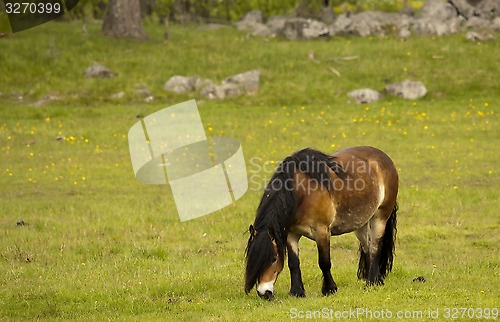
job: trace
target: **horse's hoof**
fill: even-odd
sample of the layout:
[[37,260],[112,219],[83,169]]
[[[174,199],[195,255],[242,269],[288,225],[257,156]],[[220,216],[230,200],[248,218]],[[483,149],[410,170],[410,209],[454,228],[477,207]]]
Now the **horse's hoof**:
[[367,281],[366,285],[369,287],[372,286],[380,286],[384,285],[384,281],[381,279],[377,279],[373,281]]
[[335,287],[325,288],[322,289],[322,293],[324,296],[328,296],[333,294],[337,292],[338,289],[337,286],[333,286]]
[[289,294],[292,296],[296,297],[303,298],[306,296],[304,291],[302,290],[303,291],[298,291],[290,290]]

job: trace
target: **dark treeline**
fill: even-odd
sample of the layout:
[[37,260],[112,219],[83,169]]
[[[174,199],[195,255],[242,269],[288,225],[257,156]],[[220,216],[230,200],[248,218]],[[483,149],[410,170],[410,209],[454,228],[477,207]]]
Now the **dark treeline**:
[[[342,5],[348,5],[353,8],[362,9],[369,5],[378,6],[381,4],[390,5],[396,7],[402,0],[386,0],[382,1],[374,0],[140,0],[142,17],[151,17],[156,18],[161,22],[167,20],[180,23],[199,22],[228,22],[238,20],[247,12],[253,10],[260,10],[267,17],[280,14],[293,14],[305,17],[315,17],[325,8]],[[91,16],[95,19],[102,19],[109,0],[81,0],[79,5],[71,15],[77,19],[84,15]]]

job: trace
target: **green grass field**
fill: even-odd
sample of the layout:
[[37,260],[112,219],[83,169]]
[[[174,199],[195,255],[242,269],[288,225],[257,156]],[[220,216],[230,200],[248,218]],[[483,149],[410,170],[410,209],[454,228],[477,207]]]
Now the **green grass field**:
[[[397,312],[418,321],[431,320],[437,312],[440,318],[479,319],[500,309],[500,219],[497,208],[500,203],[499,141],[500,67],[500,40],[473,44],[460,35],[439,38],[415,37],[405,42],[393,38],[334,38],[328,41],[291,41],[250,37],[231,28],[216,30],[173,26],[169,43],[164,43],[160,27],[146,25],[152,40],[144,43],[101,37],[98,25],[90,25],[88,35],[83,34],[79,23],[51,23],[0,40],[0,316],[0,320],[58,320],[281,321],[314,313],[337,314],[363,308],[377,314],[383,311],[387,320],[395,319]],[[371,145],[381,148],[393,158],[400,172],[398,234],[395,265],[384,286],[368,288],[356,278],[358,244],[353,234],[332,238],[332,274],[340,288],[337,294],[326,298],[321,295],[321,278],[314,242],[303,239],[301,243],[302,270],[307,296],[304,300],[288,296],[289,274],[285,268],[276,285],[275,299],[269,303],[243,291],[244,255],[248,225],[253,221],[264,181],[272,174],[261,169],[265,162],[279,161],[298,149],[309,146],[328,152],[352,145]],[[254,175],[247,193],[232,206],[195,220],[180,223],[169,186],[144,185],[135,180],[128,151],[127,133],[139,114],[145,115],[196,97],[207,136],[229,136],[241,141],[249,175]],[[172,74],[197,75],[219,81],[229,75],[257,68],[262,72],[260,94],[219,101],[204,100],[196,94],[173,95],[161,88]],[[424,82],[430,92],[418,102],[389,97],[368,106],[348,103],[346,92],[367,86],[381,91],[386,83],[408,78]],[[113,79],[84,79],[82,71],[96,60],[119,74]],[[138,83],[146,83],[156,100],[148,103],[134,91]],[[61,98],[41,106],[34,104],[48,94]],[[120,102],[109,98],[112,94],[123,91],[127,94]],[[355,61],[338,61],[338,57],[359,56]],[[418,276],[425,277],[426,283],[411,282]],[[311,50],[319,63],[306,59]],[[332,66],[342,77],[329,71]]]

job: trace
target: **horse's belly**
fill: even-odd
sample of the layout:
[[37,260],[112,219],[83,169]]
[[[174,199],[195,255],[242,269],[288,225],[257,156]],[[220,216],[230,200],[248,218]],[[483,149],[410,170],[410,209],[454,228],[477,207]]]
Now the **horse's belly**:
[[330,229],[332,235],[339,235],[347,233],[352,232],[364,226],[368,222],[375,212],[378,206],[377,203],[364,203],[366,204],[354,205],[351,207],[347,207],[340,209],[338,209],[331,224]]

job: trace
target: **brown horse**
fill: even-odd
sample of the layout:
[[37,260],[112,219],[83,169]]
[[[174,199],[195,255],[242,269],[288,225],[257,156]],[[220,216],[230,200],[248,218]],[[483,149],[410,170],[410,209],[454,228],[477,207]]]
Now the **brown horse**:
[[250,236],[246,250],[245,292],[248,293],[257,284],[258,295],[269,300],[274,296],[274,284],[284,265],[285,255],[288,251],[288,264],[291,276],[291,285],[290,294],[299,297],[305,296],[300,268],[298,242],[303,235],[317,243],[319,266],[323,274],[322,294],[326,296],[337,292],[337,287],[331,275],[330,244],[330,236],[354,232],[360,242],[360,255],[358,271],[358,278],[367,280],[367,285],[383,284],[384,278],[392,270],[396,225],[398,175],[395,165],[385,153],[373,147],[362,146],[343,149],[330,156],[310,148],[301,150],[286,158],[278,167],[267,186],[258,207],[254,224],[249,227]]

